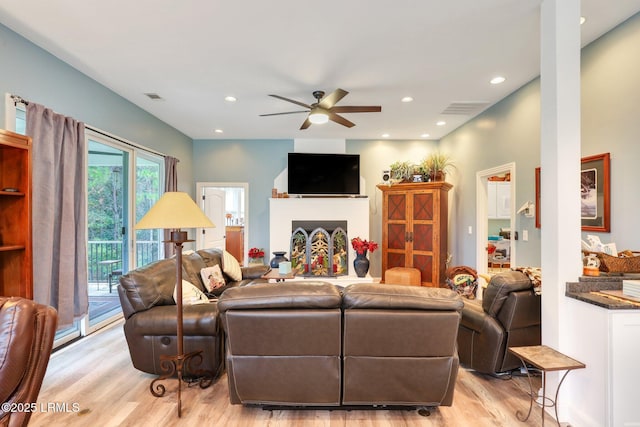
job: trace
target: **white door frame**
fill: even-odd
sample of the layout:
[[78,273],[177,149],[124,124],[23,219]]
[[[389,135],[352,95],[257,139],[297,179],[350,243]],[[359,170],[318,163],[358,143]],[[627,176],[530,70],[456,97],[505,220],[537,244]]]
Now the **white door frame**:
[[[214,187],[219,188],[230,187],[234,188],[236,187],[244,189],[244,204],[245,208],[244,225],[244,247],[245,253],[249,248],[248,244],[249,230],[249,184],[246,182],[196,182],[196,194],[198,205],[202,208],[202,197],[205,187]],[[197,246],[200,247],[202,236],[202,228],[197,228]],[[244,259],[245,266],[248,262],[248,257],[244,256],[245,260]],[[224,227],[224,224],[220,225]]]
[[[513,238],[515,231],[516,179],[516,172],[515,161],[488,169],[476,172],[476,229],[477,233],[476,248],[476,260],[477,264],[476,269],[479,273],[488,273],[488,267],[487,245],[488,237],[488,204],[487,200],[488,188],[488,177],[506,173],[510,173],[511,184],[510,187],[511,194],[510,207],[510,225]],[[516,262],[515,237],[510,240],[510,265],[515,266]]]

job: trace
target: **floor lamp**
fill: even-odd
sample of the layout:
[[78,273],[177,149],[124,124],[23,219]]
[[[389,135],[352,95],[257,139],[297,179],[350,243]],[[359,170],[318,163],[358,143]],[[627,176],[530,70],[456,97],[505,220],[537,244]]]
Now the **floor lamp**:
[[[175,244],[177,309],[177,355],[172,356],[160,355],[160,367],[165,373],[151,382],[150,387],[151,393],[157,397],[163,396],[166,390],[165,386],[159,382],[171,377],[176,373],[178,381],[177,399],[178,403],[178,416],[181,417],[181,390],[184,379],[185,369],[194,357],[202,359],[201,350],[185,354],[183,346],[183,313],[182,290],[182,247],[184,243],[194,241],[188,239],[187,232],[180,229],[193,228],[209,228],[215,226],[205,215],[189,195],[183,192],[166,192],[135,226],[136,229],[171,229],[171,238],[167,241]],[[201,389],[211,384],[212,375],[207,379],[201,378],[200,383]]]

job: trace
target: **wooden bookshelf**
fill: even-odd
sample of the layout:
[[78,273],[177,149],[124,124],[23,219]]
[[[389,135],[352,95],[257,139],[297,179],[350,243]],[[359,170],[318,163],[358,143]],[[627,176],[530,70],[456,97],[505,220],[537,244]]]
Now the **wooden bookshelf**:
[[32,172],[31,153],[32,143],[31,138],[0,129],[0,296],[18,296],[33,299],[31,220],[31,180]]

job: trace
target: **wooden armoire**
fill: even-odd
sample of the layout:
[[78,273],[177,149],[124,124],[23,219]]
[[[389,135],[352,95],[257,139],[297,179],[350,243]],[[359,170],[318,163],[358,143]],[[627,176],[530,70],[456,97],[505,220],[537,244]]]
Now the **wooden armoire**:
[[438,287],[444,286],[447,254],[448,194],[453,185],[443,182],[413,183],[403,183],[391,185],[378,184],[383,196],[382,229],[382,273],[393,267],[413,267],[421,271],[421,286]]
[[0,129],[0,296],[16,296],[33,299],[32,276],[31,203],[31,138],[18,134]]

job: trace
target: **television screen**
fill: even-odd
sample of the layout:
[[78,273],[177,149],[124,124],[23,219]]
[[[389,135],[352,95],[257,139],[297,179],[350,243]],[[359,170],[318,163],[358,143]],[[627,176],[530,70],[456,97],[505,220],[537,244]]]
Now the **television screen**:
[[288,153],[288,190],[289,194],[308,195],[360,195],[359,154],[331,154],[309,153]]

